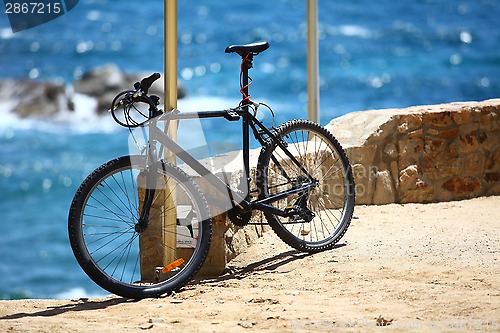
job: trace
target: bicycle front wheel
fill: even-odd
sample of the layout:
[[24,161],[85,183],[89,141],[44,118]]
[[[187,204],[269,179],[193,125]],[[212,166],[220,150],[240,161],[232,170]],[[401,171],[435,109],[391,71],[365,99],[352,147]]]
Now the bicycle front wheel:
[[77,191],[71,206],[68,220],[69,238],[75,257],[87,275],[100,286],[110,292],[128,298],[139,299],[149,297],[159,297],[183,286],[196,274],[203,264],[209,249],[211,238],[211,221],[207,201],[196,184],[179,168],[167,162],[161,162],[155,175],[156,183],[146,226],[138,222],[145,197],[147,173],[146,162],[144,156],[125,156],[111,161],[101,166],[88,176]]
[[[354,182],[351,167],[344,151],[336,139],[323,127],[313,122],[305,120],[293,120],[283,124],[276,129],[276,134],[281,140],[286,149],[294,156],[298,164],[290,158],[280,146],[273,142],[264,147],[259,157],[257,183],[260,199],[287,192],[292,193],[272,204],[276,207],[292,213],[285,217],[269,213],[263,214],[274,231],[283,241],[297,250],[311,253],[331,249],[344,235],[350,223],[354,207]],[[308,188],[308,190],[294,193],[295,189]]]

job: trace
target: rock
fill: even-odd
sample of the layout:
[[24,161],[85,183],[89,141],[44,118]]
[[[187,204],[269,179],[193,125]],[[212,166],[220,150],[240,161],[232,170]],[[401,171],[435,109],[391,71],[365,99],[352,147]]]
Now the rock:
[[150,318],[148,322],[151,323],[164,323],[165,321],[165,319],[161,318]]
[[[0,81],[0,97],[3,101],[7,100],[12,101],[13,105],[12,111],[22,117],[47,117],[53,116],[62,110],[74,111],[73,93],[64,82],[42,81],[23,79],[18,80],[12,79]],[[150,75],[152,73],[131,74],[123,72],[115,65],[106,65],[91,70],[73,83],[74,92],[83,94],[94,97],[98,100],[97,112],[102,113],[108,110],[114,97],[120,92],[133,89],[133,84],[141,79]],[[164,94],[164,81],[160,79],[153,84],[149,93],[157,95],[162,99]],[[179,82],[178,87],[178,99],[186,97],[186,92],[183,86]]]
[[394,187],[392,183],[392,178],[389,171],[386,170],[377,172],[376,180],[375,189],[373,197],[373,204],[378,204],[376,205],[393,203],[395,200],[395,194]]
[[406,168],[400,172],[399,181],[400,187],[400,191],[403,193],[407,192],[414,187],[415,183],[418,178],[418,167],[415,165],[411,165]]
[[463,110],[459,110],[455,112],[452,113],[452,118],[455,122],[456,124],[460,125],[465,124],[472,123],[474,119],[474,114],[469,111],[471,110],[467,110],[465,109]]
[[422,115],[420,114],[404,114],[399,117],[399,119],[398,130],[401,134],[418,129],[422,128]]
[[450,111],[445,111],[443,112],[429,112],[424,114],[423,117],[423,123],[428,124],[432,126],[441,128],[450,126],[453,122],[452,116],[452,112]]
[[456,177],[449,180],[442,185],[442,188],[446,190],[454,193],[458,195],[469,194],[473,194],[479,190],[481,186],[480,182],[476,179],[472,177]]
[[379,315],[378,319],[377,317],[376,320],[376,326],[388,326],[392,324],[393,320],[394,319],[386,319]]
[[95,68],[84,74],[81,79],[74,82],[75,91],[86,95],[97,96],[101,95],[111,90],[121,90],[125,88],[126,80],[125,74],[121,72],[117,66],[113,64]]
[[74,106],[71,97],[67,92],[65,84],[60,82],[26,80],[28,79],[18,80],[9,79],[0,83],[0,97],[3,101],[7,100],[11,100],[14,105],[12,111],[22,117],[42,117],[53,116],[61,110],[73,110]]
[[[133,84],[152,74],[153,73],[134,74],[130,74],[123,72],[114,64],[109,64],[95,68],[84,74],[81,79],[75,81],[74,86],[75,92],[92,96],[98,99],[97,113],[103,113],[109,109],[113,99],[117,94],[125,90],[133,90]],[[152,86],[149,92],[163,98],[164,92],[164,81],[160,77]],[[180,99],[186,96],[185,89],[178,83],[178,98]]]
[[423,151],[424,143],[423,138],[415,138],[413,139],[404,139],[398,140],[398,157],[399,165],[400,169],[403,169],[410,165],[417,163],[419,154]]
[[395,143],[390,142],[392,143],[387,144],[385,148],[384,149],[384,153],[387,160],[392,160],[396,158],[397,158],[398,154],[397,149]]
[[351,167],[352,166],[355,184],[355,192],[356,196],[355,201],[358,204],[371,204],[373,196],[373,179],[375,178],[375,174],[373,170],[365,168],[365,165],[359,163],[355,164],[351,163]]
[[242,321],[244,322],[239,322],[238,325],[244,328],[251,328],[253,327],[255,323],[247,321]]

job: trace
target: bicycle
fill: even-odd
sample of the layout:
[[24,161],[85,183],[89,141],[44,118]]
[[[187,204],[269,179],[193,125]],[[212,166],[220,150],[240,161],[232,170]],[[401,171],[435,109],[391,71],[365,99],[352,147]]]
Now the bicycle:
[[[297,250],[313,253],[330,249],[343,237],[350,223],[354,207],[354,182],[351,167],[344,151],[334,136],[323,127],[308,120],[290,120],[277,127],[266,127],[256,117],[258,108],[264,106],[274,114],[268,105],[251,101],[248,89],[252,79],[248,76],[254,57],[266,50],[270,45],[263,41],[244,45],[233,45],[226,48],[225,53],[237,53],[242,59],[240,70],[240,91],[243,98],[237,107],[218,111],[181,112],[175,109],[165,112],[158,109],[160,97],[148,94],[148,89],[161,75],[156,73],[134,84],[134,90],[124,91],[115,97],[110,110],[115,121],[128,129],[148,127],[148,142],[140,155],[118,157],[100,166],[85,179],[78,189],[72,202],[68,219],[69,238],[75,257],[86,274],[97,284],[108,291],[123,297],[137,299],[162,296],[178,290],[191,280],[201,267],[207,255],[211,240],[211,217],[207,199],[193,179],[177,165],[167,160],[170,153],[193,169],[218,191],[229,198],[228,216],[233,223],[240,226],[248,225],[253,211],[262,211],[271,228],[286,243]],[[221,117],[231,122],[241,120],[244,175],[247,191],[231,188],[229,184],[215,175],[175,142],[166,132],[159,128],[158,123],[170,124],[174,120]],[[256,190],[250,190],[250,129],[261,148],[254,178]],[[141,110],[137,105],[148,105],[148,111]]]

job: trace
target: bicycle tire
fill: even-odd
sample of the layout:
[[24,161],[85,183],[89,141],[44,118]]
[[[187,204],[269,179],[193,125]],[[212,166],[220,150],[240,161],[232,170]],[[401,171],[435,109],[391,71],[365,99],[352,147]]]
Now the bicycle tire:
[[[162,248],[143,246],[144,252],[141,257],[141,237],[151,237],[136,229],[139,212],[139,190],[144,191],[144,182],[145,158],[141,156],[124,156],[105,163],[90,174],[79,187],[72,202],[68,219],[69,238],[74,255],[85,273],[99,286],[112,293],[126,298],[137,299],[162,296],[180,288],[190,281],[201,267],[206,257],[210,246],[212,230],[208,205],[203,193],[189,176],[173,164],[162,161],[158,170],[165,189],[168,185],[169,191],[155,191],[155,202],[159,204],[150,210],[148,230],[157,236],[149,239],[157,241],[167,233],[172,231],[173,226],[155,227],[152,221],[160,215],[175,214],[176,251],[171,251],[160,241]],[[176,265],[159,258],[163,255],[175,259],[183,258],[184,264],[177,260]],[[154,273],[145,266],[172,269],[165,274],[159,272],[156,268]],[[192,248],[179,248],[179,239]],[[162,193],[170,193],[161,198]],[[186,235],[186,227],[190,233]]]
[[[307,194],[294,194],[272,204],[280,209],[292,209],[299,206],[304,215],[297,214],[292,217],[283,217],[266,212],[264,214],[273,231],[287,244],[299,251],[313,253],[331,249],[343,237],[349,226],[354,209],[355,189],[352,170],[347,157],[339,142],[323,127],[313,122],[306,120],[293,120],[285,123],[276,128],[275,133],[304,168],[309,173],[317,180],[317,185]],[[300,183],[305,184],[310,181],[304,172],[286,156],[283,149],[271,140],[270,139],[260,152],[257,167],[258,175],[256,181],[259,192],[259,199],[263,199],[275,194],[288,190]]]

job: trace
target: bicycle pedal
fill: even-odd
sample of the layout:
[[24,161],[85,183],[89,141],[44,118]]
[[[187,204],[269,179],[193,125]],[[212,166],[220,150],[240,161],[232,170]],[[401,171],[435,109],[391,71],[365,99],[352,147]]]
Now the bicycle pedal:
[[240,115],[236,112],[232,110],[227,110],[224,116],[224,118],[228,120],[229,121],[238,121],[240,119]]

